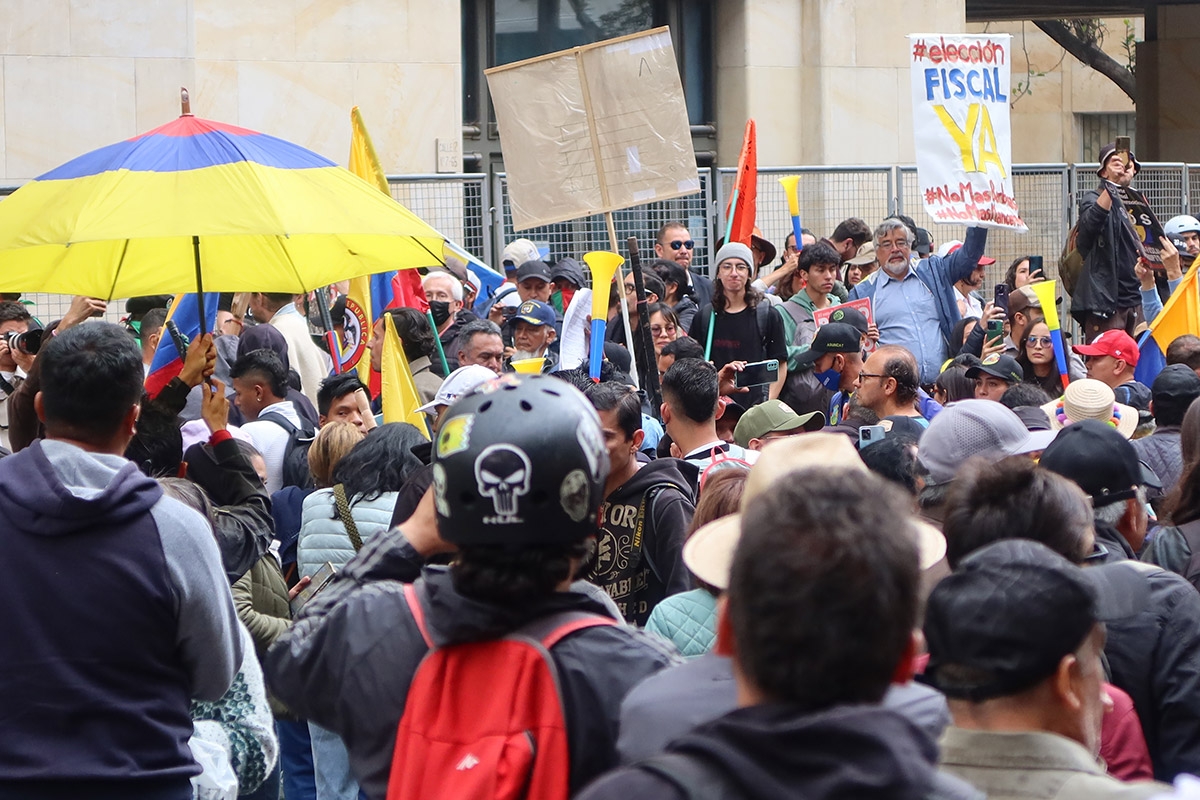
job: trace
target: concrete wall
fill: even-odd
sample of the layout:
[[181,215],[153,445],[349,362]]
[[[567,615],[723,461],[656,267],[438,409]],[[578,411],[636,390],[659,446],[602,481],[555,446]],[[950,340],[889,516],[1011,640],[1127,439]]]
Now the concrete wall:
[[1195,102],[1196,88],[1200,83],[1200,6],[1163,6],[1158,9],[1158,41],[1139,44],[1137,53],[1139,106],[1142,112],[1138,119],[1138,144],[1145,157],[1163,161],[1200,161],[1200,105]]
[[188,86],[195,114],[247,127],[300,143],[344,165],[348,157],[350,108],[359,104],[386,172],[435,172],[437,138],[459,140],[461,123],[460,0],[157,0],[135,3],[118,0],[5,0],[0,30],[0,184],[27,180],[79,154],[169,122],[179,114],[179,86]]

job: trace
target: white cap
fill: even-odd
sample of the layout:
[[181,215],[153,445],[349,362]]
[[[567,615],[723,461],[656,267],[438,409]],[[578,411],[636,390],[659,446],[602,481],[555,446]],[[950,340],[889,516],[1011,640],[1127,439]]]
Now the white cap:
[[961,247],[964,243],[955,239],[944,243],[938,248],[937,255],[944,258]]
[[433,400],[418,408],[417,412],[431,413],[435,412],[438,406],[451,405],[458,399],[476,387],[486,382],[498,378],[497,374],[490,369],[479,365],[466,365],[458,368],[444,379]]
[[527,261],[540,260],[541,257],[536,246],[533,242],[526,238],[519,238],[509,242],[502,251],[500,270],[501,274],[509,268],[505,266],[505,261],[512,264],[511,269],[515,270]]

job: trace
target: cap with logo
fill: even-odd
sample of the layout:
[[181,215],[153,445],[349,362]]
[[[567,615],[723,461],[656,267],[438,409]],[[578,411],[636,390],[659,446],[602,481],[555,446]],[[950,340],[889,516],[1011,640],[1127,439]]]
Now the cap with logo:
[[766,401],[753,407],[744,413],[736,425],[734,432],[735,442],[741,447],[746,448],[752,439],[759,439],[771,433],[787,432],[803,430],[809,432],[820,430],[825,424],[825,417],[819,410],[802,415],[796,413],[791,407],[781,400],[775,399]]
[[1145,581],[1127,562],[1081,568],[1038,542],[1012,538],[994,543],[969,554],[950,575],[940,581],[928,598],[924,627],[930,658],[925,674],[947,697],[977,701],[1019,694],[1055,674],[1063,657],[1078,650],[1097,622],[1124,619],[1144,609],[1148,594]]
[[556,314],[552,306],[538,300],[527,300],[519,306],[513,318],[526,323],[537,326],[554,325],[556,321]]
[[464,395],[479,385],[497,377],[496,373],[486,367],[475,364],[460,367],[453,371],[444,379],[436,393],[433,400],[419,407],[416,411],[427,413],[435,412],[438,407],[451,405],[460,397]]
[[977,456],[995,460],[1009,456],[1044,450],[1054,438],[1053,431],[1029,431],[1017,416],[1008,408],[994,401],[982,399],[969,399],[956,402],[946,407],[934,417],[919,444],[918,459],[929,472],[929,483],[940,484],[951,481],[960,467],[970,459]]
[[797,358],[798,362],[801,366],[810,365],[823,355],[829,353],[861,353],[861,335],[858,329],[849,324],[831,322],[818,329],[808,350],[800,354]]
[[966,373],[966,378],[974,380],[985,374],[999,378],[1011,384],[1023,382],[1024,376],[1023,369],[1014,357],[1001,354],[991,354],[983,359],[980,365],[969,368]]
[[1159,480],[1152,470],[1141,462],[1133,445],[1110,425],[1094,420],[1084,420],[1065,427],[1045,450],[1039,461],[1040,466],[1072,480],[1091,496],[1093,506],[1097,508],[1134,497],[1138,486],[1161,488]]
[[1137,365],[1140,354],[1137,344],[1124,330],[1114,330],[1105,331],[1098,336],[1089,344],[1072,346],[1072,350],[1080,355],[1093,357],[1108,356],[1125,361],[1132,367]]
[[843,308],[837,308],[831,313],[829,323],[842,323],[851,325],[857,329],[860,334],[867,334],[869,323],[865,314],[857,308],[851,306],[847,306]]

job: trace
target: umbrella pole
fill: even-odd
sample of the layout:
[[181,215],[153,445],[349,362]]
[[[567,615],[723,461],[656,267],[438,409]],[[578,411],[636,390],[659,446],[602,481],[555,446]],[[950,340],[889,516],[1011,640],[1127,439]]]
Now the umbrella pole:
[[201,337],[208,333],[206,322],[206,314],[201,270],[200,249],[199,236],[193,235],[192,240],[196,278],[197,296],[197,302],[199,318],[199,331]]

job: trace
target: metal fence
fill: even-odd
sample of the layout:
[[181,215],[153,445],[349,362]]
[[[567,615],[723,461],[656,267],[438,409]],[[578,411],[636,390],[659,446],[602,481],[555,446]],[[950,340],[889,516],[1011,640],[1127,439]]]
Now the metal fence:
[[[700,191],[694,194],[668,200],[653,202],[614,212],[614,225],[620,249],[624,253],[626,239],[632,235],[638,238],[642,258],[652,258],[658,229],[668,221],[682,221],[695,243],[694,258],[697,263],[707,264],[712,246],[712,176],[710,170],[699,170]],[[577,258],[589,251],[611,249],[604,215],[594,215],[576,220],[539,227],[519,232],[514,231],[506,173],[498,173],[495,179],[495,197],[499,200],[496,217],[502,241],[508,241],[519,236],[530,239],[541,249],[546,249],[551,261],[568,256]]]

